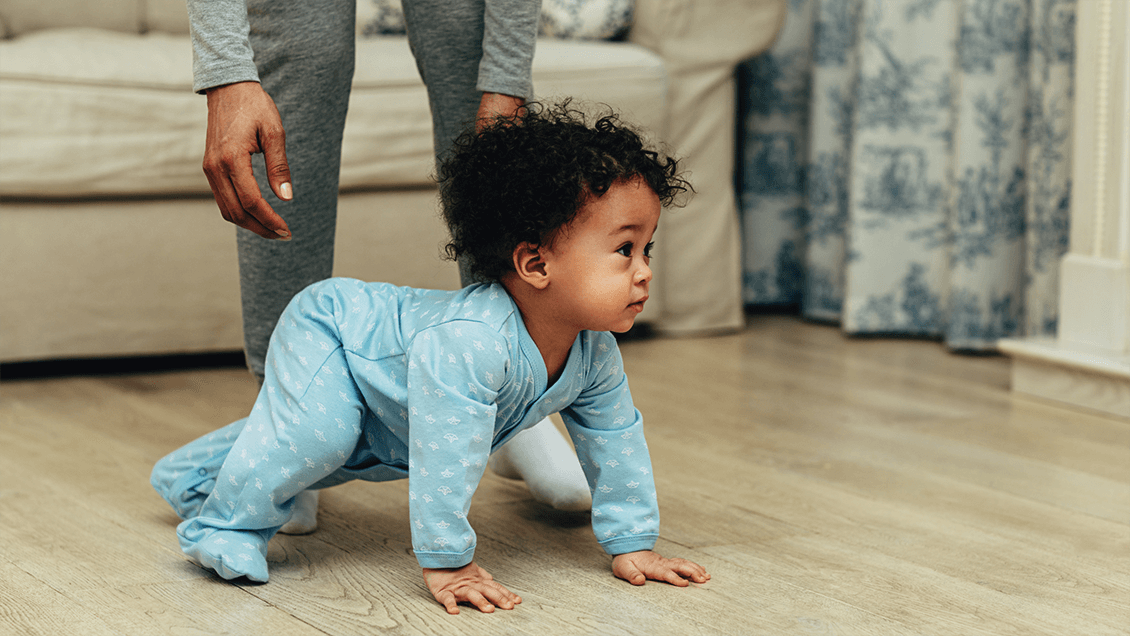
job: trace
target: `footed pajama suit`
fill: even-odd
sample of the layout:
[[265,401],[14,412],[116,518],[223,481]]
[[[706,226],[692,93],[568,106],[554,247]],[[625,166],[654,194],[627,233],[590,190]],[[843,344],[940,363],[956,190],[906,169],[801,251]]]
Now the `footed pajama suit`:
[[615,338],[605,332],[582,332],[575,341],[561,377],[550,387],[542,358],[509,294],[498,284],[476,284],[458,291],[423,290],[334,278],[299,292],[284,312],[269,345],[265,382],[249,416],[183,447],[157,462],[151,483],[184,520],[176,529],[184,552],[224,577],[267,581],[266,543],[289,518],[294,496],[306,488],[323,488],[355,479],[378,481],[408,478],[412,544],[421,568],[452,568],[472,562],[476,540],[466,516],[491,452],[553,412],[560,412],[574,443],[593,494],[592,521],[597,540],[610,555],[653,548],[660,521],[640,413],[634,408]]

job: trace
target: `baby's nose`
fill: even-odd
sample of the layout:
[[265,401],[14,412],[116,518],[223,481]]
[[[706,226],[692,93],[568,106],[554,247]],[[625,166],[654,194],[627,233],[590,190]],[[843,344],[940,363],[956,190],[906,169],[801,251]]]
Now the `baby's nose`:
[[637,284],[645,283],[649,283],[653,275],[652,270],[649,265],[645,264],[636,272],[636,280]]

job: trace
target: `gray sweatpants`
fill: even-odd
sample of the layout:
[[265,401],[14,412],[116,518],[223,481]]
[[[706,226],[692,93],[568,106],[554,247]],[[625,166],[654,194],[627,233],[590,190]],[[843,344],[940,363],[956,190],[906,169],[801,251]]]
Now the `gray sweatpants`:
[[[342,138],[354,67],[356,0],[248,0],[250,39],[262,85],[275,102],[287,135],[286,145],[295,199],[285,203],[271,193],[262,156],[254,154],[253,163],[259,186],[270,205],[288,222],[294,238],[287,242],[264,239],[240,227],[237,231],[245,349],[250,370],[262,379],[267,346],[278,317],[294,295],[308,285],[332,275]],[[430,99],[436,154],[442,156],[458,134],[474,121],[481,94],[476,88],[480,60],[483,54],[484,0],[405,0],[404,5],[409,41]]]

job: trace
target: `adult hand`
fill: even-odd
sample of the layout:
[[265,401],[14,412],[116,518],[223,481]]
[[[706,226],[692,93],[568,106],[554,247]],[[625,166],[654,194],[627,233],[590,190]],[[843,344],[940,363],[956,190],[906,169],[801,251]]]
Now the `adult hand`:
[[493,612],[496,606],[508,610],[522,602],[521,598],[493,580],[490,574],[473,562],[460,568],[446,569],[423,569],[423,575],[427,586],[437,601],[444,605],[448,614],[459,614],[457,605],[460,602],[470,603],[486,614]]
[[273,101],[257,82],[239,82],[207,90],[208,122],[203,168],[224,219],[266,238],[288,240],[291,236],[288,226],[262,196],[252,171],[251,154],[264,153],[269,181],[273,191],[282,200],[291,200],[293,195],[290,174],[285,151],[285,134],[280,117]]
[[662,581],[681,587],[689,586],[688,580],[703,584],[711,578],[704,568],[696,563],[680,558],[665,558],[650,550],[619,554],[613,558],[612,568],[614,575],[634,585],[644,585],[647,579]]
[[476,120],[476,132],[481,132],[483,127],[493,122],[496,117],[512,117],[525,103],[523,98],[497,93],[484,92],[481,98]]

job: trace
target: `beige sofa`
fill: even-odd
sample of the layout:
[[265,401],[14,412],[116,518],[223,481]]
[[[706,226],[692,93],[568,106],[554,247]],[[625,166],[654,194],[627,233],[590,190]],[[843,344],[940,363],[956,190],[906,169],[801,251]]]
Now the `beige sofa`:
[[[234,228],[220,218],[201,170],[206,114],[205,100],[191,91],[191,54],[183,0],[0,0],[0,201],[0,362],[227,351],[242,348]],[[643,318],[662,333],[680,334],[732,329],[741,324],[738,227],[732,189],[735,63],[768,47],[784,20],[783,0],[639,0],[628,42],[538,41],[533,79],[539,98],[567,95],[612,105],[684,156],[698,193],[685,208],[664,215],[657,245],[653,300]],[[444,234],[436,210],[428,104],[404,37],[387,36],[359,41],[358,62],[345,137],[335,274],[408,285],[453,288],[459,283],[454,266],[439,257]]]

